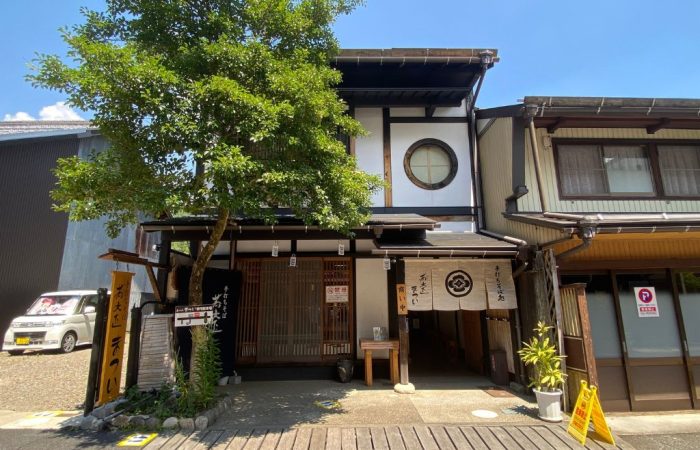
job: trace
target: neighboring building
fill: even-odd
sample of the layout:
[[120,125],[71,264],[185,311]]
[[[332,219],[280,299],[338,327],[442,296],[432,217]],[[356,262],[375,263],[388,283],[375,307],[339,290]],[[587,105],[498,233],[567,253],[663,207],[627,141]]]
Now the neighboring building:
[[477,111],[480,182],[484,196],[484,229],[524,239],[531,248],[530,268],[519,280],[519,298],[524,329],[538,317],[556,318],[567,357],[570,399],[577,391],[580,378],[598,385],[603,408],[611,412],[700,408],[700,329],[695,325],[700,313],[700,100],[603,98],[526,97],[523,104]]
[[[87,121],[42,121],[14,122],[0,122],[0,250],[0,301],[3,311],[0,321],[0,330],[5,330],[13,317],[23,314],[35,298],[43,292],[74,289],[110,288],[110,272],[116,264],[96,259],[110,247],[135,250],[136,245],[134,227],[125,229],[117,239],[107,239],[102,221],[69,222],[66,214],[54,212],[49,192],[55,187],[56,179],[52,171],[56,166],[57,159],[74,155],[86,155],[89,151],[104,149],[106,142]],[[143,270],[137,270],[132,297],[137,300],[145,283]]]
[[[454,49],[395,49],[387,50],[344,50],[334,64],[344,74],[338,93],[348,103],[350,113],[364,125],[370,135],[348,143],[348,152],[356,156],[360,169],[382,176],[389,186],[375,196],[372,220],[356,230],[354,239],[304,224],[279,210],[279,223],[272,227],[242,218],[231,219],[210,266],[241,271],[240,299],[234,307],[237,319],[228,327],[235,328],[233,349],[223,354],[224,365],[234,365],[246,378],[316,376],[330,376],[339,356],[363,359],[358,339],[373,337],[374,327],[385,327],[391,339],[400,336],[399,323],[410,324],[411,372],[441,374],[457,370],[487,373],[489,351],[502,351],[505,377],[519,369],[513,360],[515,295],[511,272],[518,245],[475,233],[478,229],[472,170],[473,104],[487,69],[496,61],[494,50]],[[207,218],[179,218],[143,223],[144,231],[162,232],[161,263],[170,262],[167,250],[174,241],[206,242],[214,221]],[[398,317],[397,286],[406,285],[408,301],[408,322]],[[380,350],[374,357],[387,358]]]

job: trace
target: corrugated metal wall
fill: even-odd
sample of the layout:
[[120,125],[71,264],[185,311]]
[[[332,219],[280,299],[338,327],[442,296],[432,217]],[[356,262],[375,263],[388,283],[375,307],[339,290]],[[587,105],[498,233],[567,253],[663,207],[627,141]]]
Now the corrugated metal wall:
[[51,169],[55,167],[57,158],[77,154],[78,139],[72,138],[25,142],[0,144],[0,304],[2,311],[0,318],[0,328],[3,334],[12,318],[23,313],[37,294],[57,288],[60,267],[66,234],[67,215],[52,211],[49,191],[54,187],[55,179]]
[[[567,212],[700,212],[700,202],[691,200],[559,200],[558,188],[555,168],[554,153],[551,139],[562,138],[591,139],[636,139],[651,140],[674,139],[700,139],[700,130],[662,130],[652,135],[646,133],[646,129],[570,128],[561,128],[552,134],[548,134],[546,129],[539,128],[537,134],[541,162],[543,181],[546,187],[547,199],[550,211]],[[534,168],[532,160],[529,137],[526,137],[526,183],[530,192],[518,200],[518,209],[523,212],[534,211],[541,211]]]

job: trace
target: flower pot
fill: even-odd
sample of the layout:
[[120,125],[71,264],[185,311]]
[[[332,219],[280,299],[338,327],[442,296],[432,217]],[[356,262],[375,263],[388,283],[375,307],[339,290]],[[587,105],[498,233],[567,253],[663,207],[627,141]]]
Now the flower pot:
[[534,388],[535,396],[536,396],[539,409],[539,418],[549,422],[562,422],[561,407],[561,399],[562,391],[558,389],[554,391],[540,391]]

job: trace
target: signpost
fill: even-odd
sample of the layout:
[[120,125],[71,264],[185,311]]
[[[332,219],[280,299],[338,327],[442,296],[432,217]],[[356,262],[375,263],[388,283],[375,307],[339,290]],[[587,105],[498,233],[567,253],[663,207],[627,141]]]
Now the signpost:
[[98,404],[104,404],[116,398],[119,394],[125,342],[126,327],[129,309],[131,280],[134,274],[130,272],[112,271],[112,279],[111,294],[109,303],[105,339],[103,343],[103,354],[99,381]]
[[586,381],[582,379],[581,388],[571,418],[567,431],[584,446],[591,420],[593,423],[593,428],[600,438],[606,442],[615,445],[611,431],[605,419],[604,414],[597,393],[597,389],[594,385],[589,388]]
[[207,325],[213,321],[214,313],[213,309],[215,305],[201,305],[199,306],[176,306],[175,311],[175,327],[185,327],[203,325]]
[[654,287],[635,287],[634,290],[638,314],[639,318],[648,317],[659,317],[659,312],[656,295]]

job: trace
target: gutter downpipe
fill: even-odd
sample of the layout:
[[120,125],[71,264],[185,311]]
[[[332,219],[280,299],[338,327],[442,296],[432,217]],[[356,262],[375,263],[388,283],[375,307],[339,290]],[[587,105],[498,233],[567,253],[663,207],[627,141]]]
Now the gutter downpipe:
[[476,116],[474,111],[474,107],[484,80],[486,72],[493,61],[493,55],[491,51],[486,51],[480,54],[481,58],[481,71],[477,85],[474,94],[467,106],[467,113],[469,116],[469,138],[471,149],[471,164],[472,186],[477,217],[476,224],[476,232],[478,232],[484,227],[483,210],[483,204],[478,157],[478,150],[476,126]]
[[595,236],[596,232],[595,224],[589,224],[580,225],[580,227],[576,233],[582,241],[582,243],[555,256],[556,260],[558,261],[580,252],[585,250],[590,247]]
[[537,107],[532,105],[527,105],[526,110],[526,114],[529,124],[529,134],[535,169],[540,203],[543,214],[547,213],[549,209],[543,189],[544,184],[542,180],[542,173],[539,152],[539,147],[537,142],[536,129],[534,123],[534,116],[536,115]]

